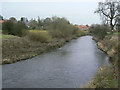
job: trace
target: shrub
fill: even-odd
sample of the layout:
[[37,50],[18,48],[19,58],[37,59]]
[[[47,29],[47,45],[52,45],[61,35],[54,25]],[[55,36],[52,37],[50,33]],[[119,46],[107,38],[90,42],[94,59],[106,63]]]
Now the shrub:
[[5,22],[2,24],[2,27],[3,33],[8,34],[20,36],[22,36],[22,31],[23,29],[27,29],[26,25],[24,23],[20,22],[18,22],[14,23],[13,21],[9,20]]
[[109,27],[107,25],[103,25],[95,24],[96,25],[92,25],[90,28],[91,33],[99,39],[102,39],[100,40],[105,39],[103,38],[107,35],[107,31],[109,31]]
[[14,27],[13,22],[12,22],[9,20],[5,22],[2,24],[2,27],[3,33],[8,34],[13,34],[13,31]]
[[14,24],[13,34],[18,36],[22,36],[23,32],[22,34],[23,30],[23,29],[27,29],[26,25],[23,23],[19,22]]
[[51,41],[51,37],[48,33],[47,31],[35,30],[29,30],[29,31],[26,36],[27,36],[29,40],[35,41],[39,41],[44,43],[45,42],[50,42]]
[[72,34],[73,30],[73,26],[68,22],[70,21],[68,21],[64,18],[52,17],[52,21],[47,27],[47,29],[52,36],[58,38],[64,38],[68,37]]
[[29,30],[22,30],[22,36],[26,36],[28,34]]

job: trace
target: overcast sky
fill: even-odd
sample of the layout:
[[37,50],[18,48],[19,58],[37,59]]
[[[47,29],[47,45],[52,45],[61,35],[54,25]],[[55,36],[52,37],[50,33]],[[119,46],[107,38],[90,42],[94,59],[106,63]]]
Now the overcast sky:
[[[20,17],[27,17],[28,19],[33,18],[37,18],[39,15],[41,19],[43,18],[55,16],[64,17],[68,19],[71,23],[76,24],[90,24],[88,25],[93,24],[100,23],[100,18],[98,14],[94,14],[94,12],[97,8],[98,2],[101,0],[2,0],[1,5],[2,3],[2,16],[3,14],[4,18],[15,17],[18,19],[20,19]],[[1,10],[0,12],[1,14]]]

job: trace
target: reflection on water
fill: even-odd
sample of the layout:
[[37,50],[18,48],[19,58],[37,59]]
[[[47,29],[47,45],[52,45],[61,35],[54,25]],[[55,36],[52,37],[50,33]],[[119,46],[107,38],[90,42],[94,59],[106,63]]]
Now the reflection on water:
[[20,87],[27,88],[73,88],[80,87],[85,84],[89,81],[91,80],[92,76],[96,74],[98,67],[108,64],[108,59],[107,55],[98,49],[97,48],[96,43],[93,41],[91,36],[84,36],[82,37],[78,38],[80,39],[73,40],[62,47],[60,48],[47,53],[42,54],[38,56],[28,60],[15,63],[14,64],[6,65],[3,66],[3,87],[10,88],[22,88]]

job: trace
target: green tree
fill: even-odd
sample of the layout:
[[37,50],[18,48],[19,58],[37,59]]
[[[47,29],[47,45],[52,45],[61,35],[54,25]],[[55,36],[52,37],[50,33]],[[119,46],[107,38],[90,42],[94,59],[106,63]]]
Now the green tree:
[[2,24],[2,27],[3,33],[8,34],[20,36],[22,36],[22,31],[25,29],[27,29],[26,25],[23,23],[19,21],[20,22],[16,22],[16,23],[11,20],[9,20],[5,22]]
[[18,21],[26,25],[27,27],[28,23],[28,19],[24,17],[21,17],[21,19],[22,20]]
[[51,22],[47,27],[47,29],[51,34],[53,37],[62,38],[66,38],[70,36],[71,34],[72,36],[73,30],[73,25],[71,25],[67,19],[63,18],[56,17],[52,17]]
[[12,21],[10,20],[7,21],[2,24],[2,27],[3,33],[9,34],[13,34],[14,25]]
[[38,15],[37,27],[38,30],[41,30],[43,25],[42,20],[41,21],[39,16]]
[[51,18],[47,18],[43,20],[43,29],[46,30],[48,25],[52,22]]
[[17,21],[15,17],[12,17],[8,19],[14,23],[17,23]]
[[18,36],[22,36],[23,32],[22,34],[23,30],[26,30],[27,28],[27,27],[24,23],[20,22],[17,23],[14,23],[13,32],[13,34]]
[[3,20],[3,16],[0,15],[0,20]]
[[32,30],[36,29],[37,25],[37,21],[34,19],[35,20],[31,19],[28,24],[29,25],[29,29],[34,29]]

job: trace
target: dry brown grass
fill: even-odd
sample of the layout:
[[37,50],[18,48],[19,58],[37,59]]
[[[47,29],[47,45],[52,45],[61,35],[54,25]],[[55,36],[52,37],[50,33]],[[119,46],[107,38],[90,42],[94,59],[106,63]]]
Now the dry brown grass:
[[46,51],[48,51],[52,49],[54,49],[61,46],[65,43],[65,40],[63,39],[58,39],[60,40],[56,39],[52,39],[52,41],[48,43],[35,42],[31,42],[31,41],[25,38],[15,37],[12,38],[4,39],[2,41],[3,46],[2,44],[2,55],[3,61],[2,59],[3,64],[6,64],[15,62],[26,59],[33,57],[42,53]]
[[104,39],[100,41],[101,40],[99,40],[95,37],[94,37],[95,39],[93,40],[97,40],[98,46],[99,48],[105,52],[111,57],[110,60],[112,64],[112,65],[101,67],[99,69],[97,75],[93,77],[93,79],[88,83],[89,84],[83,87],[88,88],[118,88],[118,75],[119,77],[118,72],[118,57],[120,52],[119,48],[120,42],[118,38],[120,37],[118,35],[114,35],[110,36],[112,35],[107,35]]
[[92,78],[92,80],[88,83],[89,84],[83,87],[85,88],[118,88],[118,79],[117,68],[116,68],[113,66],[109,66],[111,65],[107,66],[101,67],[98,69],[98,71],[97,75]]

